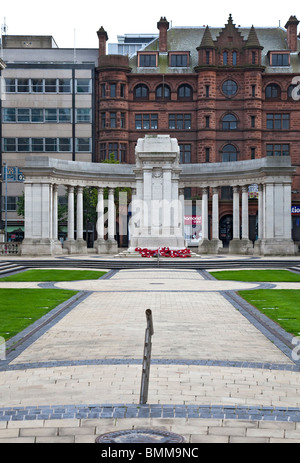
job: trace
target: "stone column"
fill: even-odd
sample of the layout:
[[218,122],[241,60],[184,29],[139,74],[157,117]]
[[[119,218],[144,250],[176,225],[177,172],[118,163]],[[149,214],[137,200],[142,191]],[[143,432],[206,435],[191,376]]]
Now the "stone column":
[[77,235],[77,241],[82,240],[83,240],[83,187],[79,186],[77,188]]
[[[207,254],[217,254],[222,247],[222,242],[219,238],[219,187],[213,187],[212,190],[212,239],[208,241],[208,189],[203,190],[202,203],[202,208],[204,207],[204,221],[205,234],[207,234],[207,239],[203,240],[199,245],[198,250],[200,253]],[[203,218],[203,212],[202,214],[202,220]],[[203,199],[204,201],[204,206],[203,205]]]
[[262,255],[295,255],[295,246],[293,241],[291,238],[291,187],[290,183],[285,183],[279,181],[275,182],[268,182],[265,186],[265,232],[260,249]]
[[113,254],[117,254],[118,252],[118,245],[116,240],[115,239],[115,224],[116,218],[115,214],[114,193],[114,188],[110,187],[109,186],[108,195],[108,238],[106,243],[107,251],[108,253]]
[[31,183],[29,182],[24,184],[25,196],[25,238],[22,243],[21,251],[21,255],[31,255],[33,256],[61,254],[62,250],[61,246],[54,241],[53,236],[53,192],[52,183]]
[[106,253],[107,253],[106,241],[104,238],[104,188],[102,187],[98,187],[97,198],[97,227],[96,225],[97,231],[97,240],[94,242],[94,246],[97,254]]
[[185,213],[184,208],[184,188],[180,188],[179,191],[179,199],[180,205],[179,207],[180,211],[179,221],[182,232],[183,238],[184,236],[184,217]]
[[258,240],[260,240],[264,238],[264,214],[263,203],[264,205],[263,196],[263,186],[264,185],[260,184],[258,186]]
[[202,189],[202,239],[204,240],[208,240],[208,193],[208,187],[206,187]]
[[68,236],[68,241],[74,241],[74,187],[69,185],[68,190],[68,231],[67,238]]
[[219,190],[218,186],[213,188],[212,205],[212,239],[215,240],[219,240]]
[[242,189],[242,239],[247,240],[249,240],[249,221],[248,200],[248,186],[243,186]]
[[[76,241],[76,247],[74,251],[75,253],[79,253],[82,254],[87,253],[87,241],[83,241],[83,187],[79,186],[77,188],[77,221],[76,226],[77,230]],[[87,229],[86,234],[89,233]]]
[[240,213],[239,206],[239,187],[234,185],[233,190],[233,239],[240,239],[240,219],[239,215]]
[[58,185],[53,185],[53,238],[54,240],[58,240]]
[[114,188],[109,188],[108,199],[108,240],[114,241],[115,231],[115,214],[114,195]]

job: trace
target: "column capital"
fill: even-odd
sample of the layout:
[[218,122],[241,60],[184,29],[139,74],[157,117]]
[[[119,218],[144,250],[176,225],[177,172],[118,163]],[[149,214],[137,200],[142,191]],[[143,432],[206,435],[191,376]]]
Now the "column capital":
[[82,195],[83,191],[83,186],[77,186],[77,193],[81,193]]
[[179,196],[184,196],[184,188],[179,188]]
[[108,189],[109,195],[114,194],[114,192],[115,188],[113,187],[108,187]]
[[74,193],[74,186],[70,185],[67,186],[68,192],[69,193]]
[[235,194],[240,192],[240,186],[236,185],[232,187],[233,189],[233,193]]
[[249,189],[248,185],[243,185],[242,188],[242,193],[248,193],[248,187]]
[[219,186],[215,187],[212,188],[213,195],[215,195],[219,194]]
[[208,195],[209,189],[209,187],[202,187],[202,195],[206,195],[204,194]]
[[103,194],[104,192],[104,187],[97,187],[97,189],[98,193]]

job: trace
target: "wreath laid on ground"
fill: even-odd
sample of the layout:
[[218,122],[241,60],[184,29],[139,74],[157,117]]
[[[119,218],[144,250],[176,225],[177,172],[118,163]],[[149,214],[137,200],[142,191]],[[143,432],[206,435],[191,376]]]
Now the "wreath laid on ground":
[[148,258],[153,257],[158,257],[158,255],[162,257],[180,258],[184,258],[191,257],[191,252],[189,249],[175,250],[171,250],[167,247],[160,248],[155,250],[151,250],[147,248],[142,248],[136,247],[135,251],[140,253],[142,257]]

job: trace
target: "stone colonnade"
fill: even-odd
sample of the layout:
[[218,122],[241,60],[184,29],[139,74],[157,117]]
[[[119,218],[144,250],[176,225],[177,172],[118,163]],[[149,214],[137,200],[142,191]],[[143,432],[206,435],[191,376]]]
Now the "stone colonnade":
[[[23,243],[23,252],[26,248],[26,254],[35,254],[39,255],[58,254],[62,254],[62,247],[58,237],[58,190],[59,184],[51,183],[25,183],[25,226],[26,234]],[[104,192],[105,186],[97,186],[97,229],[98,239],[93,243],[97,253],[118,253],[118,247],[115,238],[115,227],[116,223],[114,197],[114,187],[108,187],[108,200],[104,202]],[[83,185],[66,185],[68,198],[67,215],[68,228],[67,229],[67,239],[64,243],[64,247],[71,254],[82,254],[87,253],[87,244],[83,237],[84,224],[83,223]],[[108,222],[107,233],[107,239],[105,239],[105,223],[106,217]],[[75,221],[75,192],[77,197],[76,214],[76,224]],[[107,208],[107,213],[105,217],[105,205]]]
[[[291,181],[283,182],[276,182],[258,183],[258,240],[256,241],[254,249],[252,243],[249,239],[249,197],[248,193],[250,184],[245,184],[241,186],[236,185],[232,187],[233,191],[232,211],[233,217],[233,235],[229,245],[229,254],[261,254],[265,255],[280,254],[295,254],[294,245],[291,238]],[[220,187],[212,187],[212,210],[211,215],[212,219],[211,234],[211,239],[209,239],[208,218],[208,203],[209,187],[202,187],[202,240],[199,246],[199,252],[204,253],[217,253],[223,247],[222,243],[219,239],[219,207]]]
[[[136,152],[136,164],[101,164],[65,161],[43,157],[28,158],[23,169],[25,177],[25,238],[22,245],[22,255],[50,255],[62,253],[61,245],[58,239],[58,225],[57,221],[58,201],[57,190],[59,185],[68,186],[68,238],[64,245],[71,254],[86,253],[86,244],[83,238],[83,187],[94,187],[98,188],[97,221],[98,238],[94,245],[97,253],[117,253],[117,244],[115,240],[115,228],[114,187],[128,187],[132,189],[132,223],[130,241],[131,248],[136,246],[145,247],[167,246],[177,248],[184,245],[184,188],[196,187],[202,190],[202,240],[199,246],[199,253],[218,253],[223,244],[219,239],[219,211],[220,187],[225,186],[233,187],[233,238],[230,243],[229,252],[233,254],[245,254],[254,252],[249,237],[248,186],[255,184],[259,187],[258,205],[258,240],[255,244],[254,253],[261,255],[295,255],[295,246],[291,238],[291,189],[292,179],[296,169],[292,166],[290,157],[270,157],[247,161],[207,164],[179,164],[179,152],[177,140],[173,139],[166,135],[148,136],[138,141]],[[108,202],[108,216],[107,239],[104,239],[104,201],[103,192],[105,187],[109,187]],[[134,221],[138,203],[142,206],[139,221]],[[152,207],[156,200],[162,204],[162,213]],[[212,231],[209,235],[209,202],[211,206]],[[75,222],[75,187],[77,195],[76,225]],[[172,209],[169,203],[176,204]]]

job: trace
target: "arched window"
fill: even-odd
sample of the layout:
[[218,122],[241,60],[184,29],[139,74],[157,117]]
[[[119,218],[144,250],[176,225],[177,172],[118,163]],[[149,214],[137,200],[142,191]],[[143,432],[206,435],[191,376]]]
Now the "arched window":
[[225,130],[233,130],[237,129],[237,118],[232,114],[228,114],[224,116],[222,120],[222,129]]
[[233,66],[236,66],[237,64],[237,53],[238,52],[234,51],[232,53],[232,62]]
[[178,89],[178,99],[192,100],[193,91],[192,90],[191,86],[186,84],[182,84]]
[[280,98],[281,94],[281,90],[278,84],[270,84],[266,87],[265,91],[265,95],[266,99],[276,99]]
[[227,144],[227,145],[223,147],[222,152],[222,162],[232,162],[237,161],[237,150],[235,146],[231,144]]
[[149,92],[148,87],[144,84],[138,84],[134,89],[134,98],[137,99],[148,99],[149,97]]
[[170,100],[171,96],[171,90],[169,86],[164,84],[160,84],[156,89],[156,99],[159,100]]
[[229,52],[225,51],[223,53],[223,65],[228,65],[228,53]]

